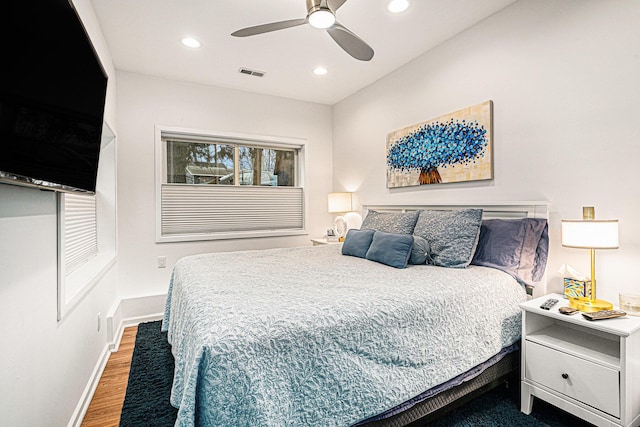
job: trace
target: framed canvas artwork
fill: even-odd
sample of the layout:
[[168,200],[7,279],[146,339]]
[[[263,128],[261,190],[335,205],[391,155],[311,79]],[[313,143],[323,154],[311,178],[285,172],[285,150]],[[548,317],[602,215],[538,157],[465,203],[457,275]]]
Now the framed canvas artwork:
[[492,100],[447,114],[387,134],[387,188],[393,188],[434,184],[486,180],[493,178],[492,147],[493,143],[492,130]]

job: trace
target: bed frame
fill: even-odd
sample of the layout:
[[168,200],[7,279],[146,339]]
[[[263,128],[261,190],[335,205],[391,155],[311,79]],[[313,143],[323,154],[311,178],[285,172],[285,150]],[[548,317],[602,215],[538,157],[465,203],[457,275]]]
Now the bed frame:
[[[519,380],[520,350],[508,354],[500,361],[488,368],[475,378],[427,399],[405,411],[385,419],[371,422],[364,425],[379,427],[391,427],[424,425],[461,406],[484,393],[503,384],[517,384]],[[444,210],[478,208],[483,209],[483,219],[490,219],[542,218],[549,219],[549,203],[544,201],[528,201],[524,202],[462,203],[435,203],[424,205],[363,204],[363,216],[370,210],[375,210],[381,212],[404,212],[422,209],[435,210]],[[535,294],[544,295],[546,288],[546,273],[539,286],[536,287]]]
[[510,201],[506,202],[461,202],[418,204],[412,205],[390,204],[379,204],[369,203],[363,204],[363,215],[366,215],[368,210],[373,210],[387,212],[403,212],[419,210],[447,210],[476,208],[483,209],[483,218],[487,219],[500,218],[506,219],[523,218],[541,218],[548,219],[549,215],[549,203],[545,201],[523,201],[513,202]]
[[520,367],[520,350],[508,354],[501,360],[488,368],[475,378],[429,398],[402,412],[385,419],[365,423],[360,426],[375,427],[386,427],[419,426],[425,425],[460,407],[479,396],[495,388],[503,385],[508,386],[512,385],[515,389],[519,391]]

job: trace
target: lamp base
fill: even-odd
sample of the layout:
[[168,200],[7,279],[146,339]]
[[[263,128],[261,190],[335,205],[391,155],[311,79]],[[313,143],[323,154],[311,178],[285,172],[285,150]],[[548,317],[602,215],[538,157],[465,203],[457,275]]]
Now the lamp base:
[[591,299],[584,297],[578,297],[576,298],[569,298],[569,306],[577,309],[583,312],[594,312],[613,309],[613,304],[607,301],[598,299],[591,300]]
[[333,227],[334,231],[335,231],[337,236],[341,239],[343,239],[346,234],[348,230],[347,223],[344,217],[342,216],[337,216],[334,218]]

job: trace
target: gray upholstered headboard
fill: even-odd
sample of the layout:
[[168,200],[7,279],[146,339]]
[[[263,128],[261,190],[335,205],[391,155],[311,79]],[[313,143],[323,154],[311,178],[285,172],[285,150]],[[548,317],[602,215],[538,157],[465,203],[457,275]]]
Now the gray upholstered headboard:
[[[449,202],[422,204],[386,204],[366,203],[362,205],[363,210],[362,213],[364,218],[369,210],[373,210],[381,212],[402,212],[418,210],[422,209],[427,210],[445,210],[478,208],[483,209],[483,219],[493,219],[498,218],[505,219],[528,218],[538,218],[549,219],[549,203],[545,201],[505,201],[501,202]],[[546,273],[538,285],[532,289],[527,289],[527,292],[536,297],[546,294]]]

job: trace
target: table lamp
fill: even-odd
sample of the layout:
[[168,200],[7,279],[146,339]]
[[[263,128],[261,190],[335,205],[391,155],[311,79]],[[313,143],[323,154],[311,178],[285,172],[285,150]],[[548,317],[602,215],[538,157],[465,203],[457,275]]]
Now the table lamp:
[[[328,193],[328,213],[346,213],[352,211],[352,193],[347,192]],[[344,216],[339,215],[334,218],[333,227],[341,241],[342,241],[347,231],[347,223]]]
[[594,207],[583,207],[583,220],[562,220],[561,226],[562,238],[562,245],[566,247],[581,248],[590,250],[591,263],[591,294],[587,297],[569,298],[569,306],[585,312],[592,312],[612,309],[613,305],[610,302],[596,298],[595,249],[614,249],[618,248],[618,220],[595,220]]

